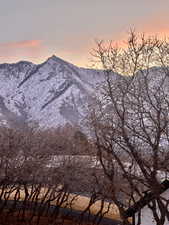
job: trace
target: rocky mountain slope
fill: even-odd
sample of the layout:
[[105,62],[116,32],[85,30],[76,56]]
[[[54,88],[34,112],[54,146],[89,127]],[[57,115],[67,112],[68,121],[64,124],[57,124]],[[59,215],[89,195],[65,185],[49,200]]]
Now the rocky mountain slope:
[[[102,70],[86,69],[77,67],[55,56],[52,56],[42,64],[36,65],[30,62],[23,61],[13,64],[0,64],[0,123],[3,123],[13,127],[19,127],[29,123],[35,122],[39,124],[42,128],[62,126],[67,123],[83,126],[83,121],[87,114],[88,106],[92,101],[94,97],[101,97],[97,87],[105,81],[105,77]],[[169,80],[167,75],[164,83],[163,78],[164,74],[162,70],[154,67],[149,72],[147,79],[150,89],[153,90],[157,86],[167,86],[166,93],[168,95],[168,88]],[[115,85],[117,79],[121,78],[123,77],[114,73],[112,77]],[[136,77],[140,83],[142,79],[142,75],[138,73]],[[143,90],[145,85],[143,83],[142,85]]]
[[61,126],[67,123],[76,124],[80,125],[86,114],[86,107],[94,95],[97,84],[103,82],[103,73],[98,70],[87,69],[79,68],[55,56],[52,56],[42,64],[36,65],[32,63],[23,61],[13,64],[0,64],[0,119],[1,123],[6,123],[12,126],[21,126],[33,121],[37,122],[42,127],[52,127]]

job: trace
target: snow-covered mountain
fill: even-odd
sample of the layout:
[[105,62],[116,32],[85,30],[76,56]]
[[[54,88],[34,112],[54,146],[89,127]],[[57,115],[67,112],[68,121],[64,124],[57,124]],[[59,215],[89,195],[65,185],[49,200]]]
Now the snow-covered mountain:
[[[13,127],[19,127],[32,122],[38,123],[42,128],[62,126],[67,123],[84,126],[83,121],[87,114],[88,107],[87,106],[92,103],[93,98],[102,96],[99,92],[97,86],[103,83],[105,80],[104,72],[100,70],[88,69],[80,68],[55,56],[52,56],[43,63],[37,65],[30,62],[23,61],[13,64],[0,64],[0,124],[3,123]],[[168,76],[163,83],[163,75],[165,78],[163,71],[159,68],[153,67],[148,73],[147,81],[150,83],[149,86],[152,91],[157,86],[168,86],[169,82]],[[123,84],[122,76],[114,73],[112,77],[113,81],[113,87],[116,83],[118,84],[117,80],[122,80],[120,83]],[[140,83],[143,76],[138,73],[136,79]],[[145,87],[144,83],[141,87]],[[114,92],[117,96],[117,91]],[[168,94],[168,87],[166,92]]]
[[79,125],[86,115],[86,107],[91,100],[93,95],[94,95],[97,84],[103,82],[103,75],[102,71],[89,69],[79,68],[55,56],[51,56],[48,60],[41,64],[37,65],[29,62],[23,61],[13,64],[0,64],[0,122],[7,123],[11,126],[22,126],[22,125],[33,121],[38,122],[41,127],[52,127],[61,126],[67,123],[75,124]]

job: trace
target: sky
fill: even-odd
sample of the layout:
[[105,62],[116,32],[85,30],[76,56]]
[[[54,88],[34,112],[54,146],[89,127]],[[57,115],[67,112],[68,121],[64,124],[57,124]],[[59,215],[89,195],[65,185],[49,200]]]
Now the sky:
[[130,28],[134,28],[138,32],[144,32],[151,35],[153,34],[161,36],[169,36],[169,0],[0,0],[0,27],[1,31],[0,38],[0,63],[11,62],[16,62],[22,60],[31,61],[35,63],[41,63],[51,56],[55,55],[78,66],[89,67],[91,57],[90,53],[95,46],[95,39],[111,40],[117,42],[125,39]]

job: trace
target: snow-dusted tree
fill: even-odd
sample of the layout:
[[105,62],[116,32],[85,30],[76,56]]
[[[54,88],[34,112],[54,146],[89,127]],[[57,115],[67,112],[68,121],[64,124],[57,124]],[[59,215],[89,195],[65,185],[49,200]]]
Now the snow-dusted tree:
[[[95,134],[97,153],[105,175],[105,181],[98,179],[98,185],[103,194],[113,201],[118,207],[123,224],[131,224],[127,217],[126,209],[143,197],[146,203],[152,212],[156,225],[168,224],[169,220],[169,210],[168,206],[169,200],[161,197],[162,188],[161,183],[163,179],[167,179],[169,170],[169,66],[169,43],[165,40],[160,40],[155,37],[147,37],[143,35],[138,36],[135,32],[131,31],[128,39],[124,48],[113,47],[113,43],[105,44],[103,41],[97,42],[97,47],[93,52],[93,56],[102,67],[105,72],[105,84],[99,89],[100,99],[95,102],[90,119],[91,126]],[[139,212],[138,215],[137,224],[144,224]],[[151,192],[151,197],[146,200],[145,196],[147,192]],[[142,205],[136,209],[141,212]]]

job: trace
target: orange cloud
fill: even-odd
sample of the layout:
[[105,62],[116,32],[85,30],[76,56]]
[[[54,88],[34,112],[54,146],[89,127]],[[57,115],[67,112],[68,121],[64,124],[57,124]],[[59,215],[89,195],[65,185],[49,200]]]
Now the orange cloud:
[[17,47],[22,48],[29,47],[27,48],[32,47],[37,47],[41,45],[42,41],[40,40],[26,40],[24,41],[16,42],[0,43],[0,48],[8,48],[10,47],[15,48]]
[[169,24],[166,22],[169,20],[169,16],[168,12],[158,12],[160,13],[155,14],[147,21],[145,20],[141,25],[140,23],[139,30],[140,30],[144,32],[149,35],[156,35],[160,38],[169,37]]
[[5,62],[15,62],[21,60],[27,60],[35,62],[39,62],[42,57],[45,53],[46,51],[46,47],[43,42],[44,41],[38,40],[26,40],[24,41],[16,42],[0,43],[0,63]]

